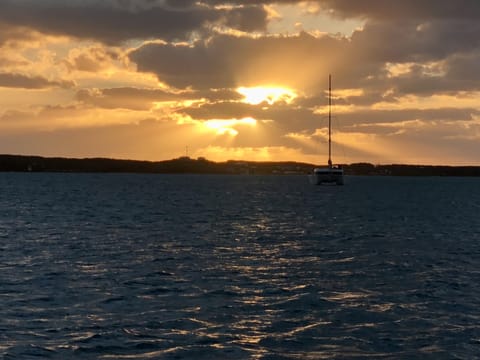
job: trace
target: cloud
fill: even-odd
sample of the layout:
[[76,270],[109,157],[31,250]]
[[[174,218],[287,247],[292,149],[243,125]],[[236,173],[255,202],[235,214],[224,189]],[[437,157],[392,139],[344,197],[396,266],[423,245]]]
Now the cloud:
[[92,128],[90,129],[131,124],[135,125],[148,118],[153,118],[159,121],[169,121],[174,125],[176,121],[163,117],[159,114],[154,116],[150,111],[132,111],[129,109],[105,109],[86,106],[80,103],[73,103],[69,105],[56,105],[38,106],[22,110],[7,110],[0,115],[0,131],[3,135],[15,137],[23,133],[36,132],[60,132],[64,130],[79,129]]
[[0,67],[5,68],[14,68],[19,67],[26,66],[28,65],[28,61],[16,59],[12,58],[7,57],[9,56],[3,57],[1,54],[0,57]]
[[108,109],[151,110],[155,103],[168,102],[181,103],[172,105],[183,108],[187,106],[181,104],[186,101],[192,102],[219,101],[223,102],[227,101],[238,100],[242,97],[234,91],[225,89],[212,91],[208,90],[204,91],[188,91],[172,92],[164,90],[126,87],[120,88],[92,89],[82,89],[77,92],[75,98],[80,101],[91,106]]
[[333,11],[334,15],[344,18],[361,17],[371,19],[378,19],[389,20],[402,18],[403,19],[449,19],[453,18],[462,19],[480,19],[480,3],[475,0],[458,0],[454,1],[448,0],[435,0],[431,1],[405,0],[400,1],[392,0],[317,0],[322,8]]
[[[285,11],[299,5],[298,1],[228,0],[68,0],[0,0],[0,92],[0,127],[5,131],[26,131],[25,141],[51,142],[31,150],[41,150],[55,145],[63,155],[81,151],[81,143],[73,139],[77,136],[92,147],[81,154],[98,151],[98,155],[142,158],[150,151],[163,157],[182,154],[187,143],[193,153],[202,149],[210,155],[219,150],[229,154],[266,154],[270,156],[314,154],[325,135],[328,74],[333,74],[335,140],[360,156],[382,156],[382,146],[391,158],[435,150],[437,146],[454,146],[470,151],[479,137],[478,120],[480,109],[477,99],[480,93],[480,21],[480,3],[476,0],[404,0],[319,0],[303,3],[294,16]],[[284,87],[295,92],[296,98],[290,102],[247,104],[235,89],[242,87]],[[326,28],[314,29],[315,21],[332,19],[361,19],[362,27],[343,35],[322,33]],[[267,33],[298,21],[312,31]],[[289,21],[272,26],[274,12]],[[244,118],[255,118],[255,126],[241,122]],[[223,133],[208,124],[230,129]],[[143,150],[136,152],[135,143]]]
[[130,88],[123,88],[99,89],[83,89],[77,92],[76,99],[86,104],[96,107],[107,109],[119,109],[144,110],[148,110],[152,108],[154,102],[180,101],[189,97],[182,94],[171,93],[161,90]]
[[[21,41],[30,41],[36,39],[36,35],[32,31],[27,28],[18,26],[13,24],[2,23],[0,20],[0,47],[10,42]],[[0,10],[2,9],[0,4]]]
[[42,89],[56,87],[66,88],[70,88],[74,86],[74,83],[70,81],[65,81],[61,80],[53,81],[40,76],[28,76],[20,74],[0,73],[0,87],[16,88],[31,89]]
[[[480,23],[435,22],[423,27],[412,21],[396,22],[368,22],[362,30],[355,31],[350,39],[331,36],[315,36],[304,32],[294,36],[278,36],[242,37],[230,35],[217,35],[205,41],[198,41],[191,45],[157,44],[151,43],[143,45],[130,53],[130,59],[137,63],[139,71],[152,72],[161,80],[177,88],[225,88],[249,85],[268,84],[277,84],[307,91],[319,92],[323,87],[328,73],[334,73],[336,86],[340,88],[366,88],[366,93],[379,95],[392,89],[400,95],[407,91],[412,94],[427,94],[429,86],[433,89],[442,81],[439,91],[449,91],[448,84],[452,86],[452,91],[477,89],[477,84],[470,80],[476,76],[475,62],[480,48]],[[387,64],[403,64],[407,63],[417,64],[417,69],[424,69],[399,76],[388,72]],[[441,61],[448,76],[439,80],[438,74],[430,74],[428,64]],[[467,63],[474,76],[454,77],[460,62]],[[407,86],[407,82],[418,83],[418,88]]]
[[[167,42],[146,43],[130,53],[130,58],[137,63],[139,71],[154,72],[160,80],[178,88],[231,88],[256,82],[277,83],[303,89],[321,88],[327,72],[335,74],[338,87],[384,88],[383,92],[389,89],[415,89],[404,85],[407,75],[396,85],[392,79],[386,79],[385,63],[423,63],[431,61],[448,61],[455,54],[466,56],[480,47],[480,24],[476,19],[480,10],[477,1],[461,1],[461,6],[450,1],[425,2],[411,1],[377,1],[318,0],[319,8],[346,17],[365,17],[367,20],[363,29],[355,31],[350,39],[334,36],[321,36],[304,33],[293,36],[235,36],[204,33],[219,25],[246,31],[265,30],[268,19],[267,12],[263,5],[272,1],[135,1],[59,1],[5,0],[0,15],[0,27],[11,30],[1,33],[3,38],[23,36],[20,27],[33,29],[40,32],[98,40],[108,44],[117,44],[130,39],[162,39]],[[87,52],[73,54],[63,61],[70,69],[92,72],[98,71],[118,54],[112,54],[98,46]],[[187,39],[194,33],[203,38],[193,43],[176,44],[169,41],[176,39]],[[419,79],[424,85],[419,87],[420,92],[437,80],[423,74]],[[473,82],[462,84],[457,82],[455,88],[474,87]],[[294,1],[278,1],[274,3],[297,3]]]
[[260,120],[272,121],[277,129],[284,133],[295,132],[307,129],[307,130],[312,131],[317,127],[321,126],[322,122],[322,118],[325,119],[324,115],[318,115],[312,112],[312,110],[304,108],[295,108],[285,104],[279,104],[266,107],[264,103],[254,105],[236,102],[220,102],[211,104],[203,104],[194,108],[185,108],[179,111],[185,114],[199,120],[217,119],[246,118],[251,117]]
[[181,6],[173,6],[171,1],[166,5],[161,1],[87,1],[73,0],[68,2],[57,0],[48,0],[40,2],[31,0],[3,0],[1,5],[0,18],[0,26],[20,26],[30,28],[46,34],[63,35],[84,39],[96,40],[109,44],[116,44],[133,39],[150,39],[181,40],[187,39],[193,34],[215,25],[229,26],[242,31],[261,30],[265,28],[267,15],[266,11],[260,6],[250,6],[227,8],[220,8],[205,6],[192,1],[181,2]]
[[480,45],[476,50],[471,52],[454,54],[446,59],[444,66],[445,66],[446,77],[450,80],[454,81],[456,80],[462,83],[466,83],[470,84],[470,89],[477,90],[479,89],[480,72],[478,70],[478,65],[480,62]]
[[[424,121],[435,122],[439,127],[443,124],[458,121],[473,121],[475,116],[480,114],[480,110],[471,108],[452,108],[446,107],[437,109],[408,109],[386,110],[373,110],[369,109],[356,111],[351,113],[343,113],[338,115],[338,121],[344,129],[360,129],[365,132],[370,132],[374,133],[383,129],[391,133],[391,129],[397,127],[405,127],[405,124],[412,121]],[[415,129],[415,124],[412,124],[412,129]]]
[[213,88],[230,88],[240,86],[250,86],[266,84],[274,84],[299,88],[304,88],[309,84],[318,80],[319,74],[324,77],[330,67],[335,63],[345,50],[348,42],[344,39],[337,40],[328,36],[316,37],[304,32],[294,36],[269,36],[253,37],[226,35],[217,35],[210,38],[206,41],[198,41],[191,45],[158,44],[152,43],[146,44],[131,52],[129,58],[137,64],[139,71],[152,72],[157,75],[160,81],[164,81],[174,87],[183,88],[191,87],[196,89]]
[[431,61],[445,58],[453,53],[471,51],[479,48],[480,42],[478,35],[480,28],[479,22],[450,20],[446,21],[434,21],[426,23],[410,20],[397,20],[387,21],[373,21],[367,22],[363,29],[354,32],[351,39],[352,49],[352,55],[355,54],[359,60],[366,60],[380,62],[414,62]]
[[84,49],[75,48],[71,50],[66,58],[62,62],[67,68],[70,71],[98,72],[104,69],[108,69],[114,61],[121,59],[122,55],[121,50],[97,46],[94,46]]

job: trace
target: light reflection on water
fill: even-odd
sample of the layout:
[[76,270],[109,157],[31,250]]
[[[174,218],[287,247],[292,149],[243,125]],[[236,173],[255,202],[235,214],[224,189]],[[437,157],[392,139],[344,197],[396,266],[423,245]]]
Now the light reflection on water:
[[472,359],[480,352],[479,299],[480,230],[475,211],[480,201],[475,179],[437,178],[351,178],[345,187],[313,187],[302,177],[92,175],[86,174],[2,174],[0,229],[1,287],[0,351],[5,358],[150,359],[240,359],[451,358]]

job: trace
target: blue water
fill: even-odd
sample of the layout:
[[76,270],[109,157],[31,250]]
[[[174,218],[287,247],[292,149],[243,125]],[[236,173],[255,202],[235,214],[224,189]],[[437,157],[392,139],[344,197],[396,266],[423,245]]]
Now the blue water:
[[215,176],[177,175],[0,173],[0,353],[3,359],[424,359],[480,359],[480,179],[474,178],[347,177],[345,187],[310,185],[306,176]]

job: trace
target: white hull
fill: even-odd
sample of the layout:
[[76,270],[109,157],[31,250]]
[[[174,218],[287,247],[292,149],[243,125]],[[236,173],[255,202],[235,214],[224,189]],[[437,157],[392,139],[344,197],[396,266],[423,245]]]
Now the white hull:
[[310,182],[315,185],[328,184],[344,185],[344,178],[343,169],[339,168],[316,168],[310,176]]

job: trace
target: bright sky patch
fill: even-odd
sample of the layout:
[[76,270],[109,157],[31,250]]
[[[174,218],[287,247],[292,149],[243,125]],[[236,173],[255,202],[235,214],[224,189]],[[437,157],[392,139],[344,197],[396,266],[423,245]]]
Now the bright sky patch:
[[289,103],[297,97],[296,93],[292,90],[287,88],[277,87],[267,87],[260,86],[256,87],[241,87],[237,88],[237,92],[244,96],[244,102],[255,105],[265,102],[271,105],[279,101],[283,101]]

